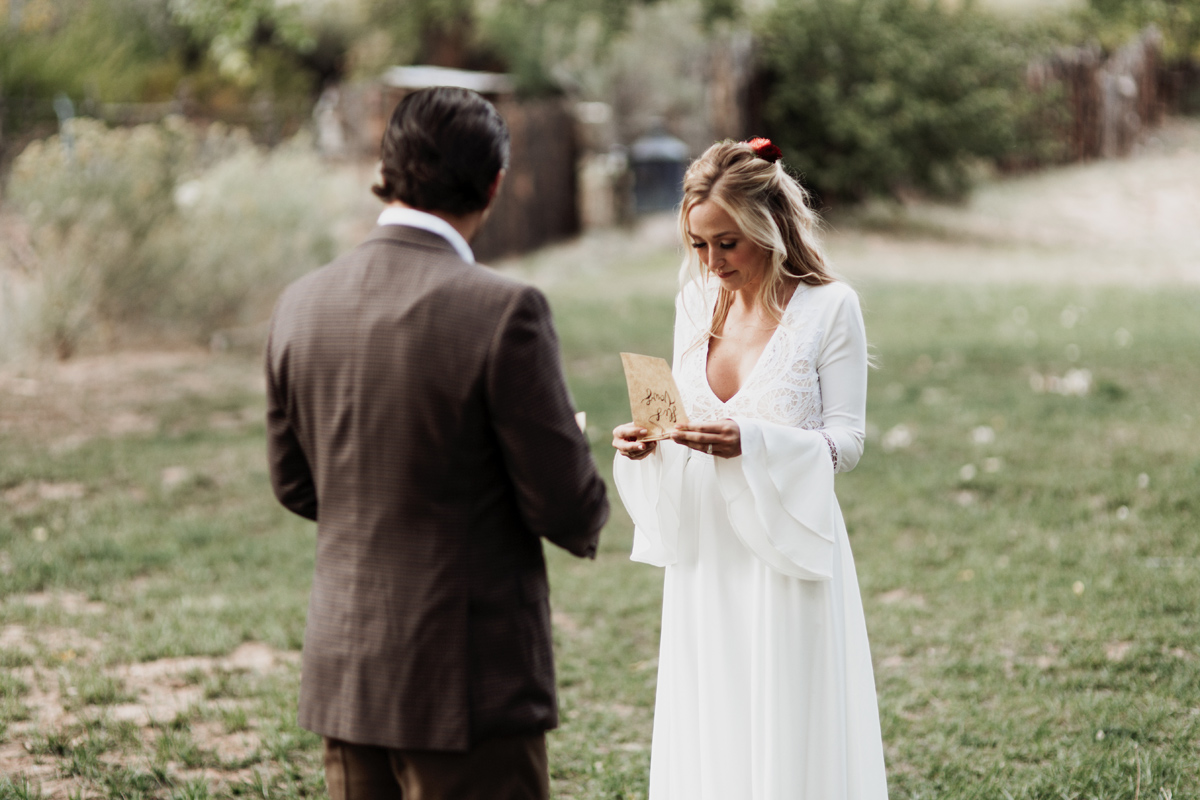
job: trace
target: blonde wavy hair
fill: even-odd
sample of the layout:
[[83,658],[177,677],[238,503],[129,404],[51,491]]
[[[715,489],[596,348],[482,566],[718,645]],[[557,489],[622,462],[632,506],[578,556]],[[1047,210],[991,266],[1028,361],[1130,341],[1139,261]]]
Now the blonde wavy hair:
[[[755,299],[778,325],[782,320],[785,305],[781,301],[786,286],[793,281],[822,286],[836,280],[827,267],[818,238],[819,217],[809,204],[809,194],[784,168],[780,161],[772,162],[757,155],[747,142],[722,141],[710,146],[701,157],[691,164],[684,177],[679,223],[683,242],[689,243],[688,217],[693,207],[710,200],[725,210],[748,238],[768,252],[770,257],[766,276],[760,285]],[[709,328],[697,343],[719,336],[732,303],[733,294],[721,287]],[[689,247],[680,272],[681,286],[691,279],[702,285],[709,279],[694,248]]]

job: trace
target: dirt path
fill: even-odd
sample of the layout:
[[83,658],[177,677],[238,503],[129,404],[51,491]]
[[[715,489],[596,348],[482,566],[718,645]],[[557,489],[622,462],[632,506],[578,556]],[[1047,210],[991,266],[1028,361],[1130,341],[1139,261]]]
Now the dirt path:
[[852,279],[938,281],[1161,285],[1180,284],[1200,285],[1200,120],[1174,120],[1165,125],[1132,158],[1071,166],[985,184],[962,206],[923,204],[902,208],[874,206],[862,210],[835,227],[828,243],[837,267]]

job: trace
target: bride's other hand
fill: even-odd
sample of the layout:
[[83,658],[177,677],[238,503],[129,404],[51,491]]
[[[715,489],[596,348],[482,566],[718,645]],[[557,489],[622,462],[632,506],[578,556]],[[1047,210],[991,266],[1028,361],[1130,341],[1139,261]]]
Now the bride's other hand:
[[714,422],[696,423],[679,426],[671,435],[672,440],[687,447],[719,457],[730,458],[741,455],[740,429],[734,420],[726,419]]
[[657,442],[638,442],[637,439],[648,434],[647,430],[631,422],[616,427],[613,432],[613,445],[620,454],[634,460],[638,460],[646,457],[655,450]]

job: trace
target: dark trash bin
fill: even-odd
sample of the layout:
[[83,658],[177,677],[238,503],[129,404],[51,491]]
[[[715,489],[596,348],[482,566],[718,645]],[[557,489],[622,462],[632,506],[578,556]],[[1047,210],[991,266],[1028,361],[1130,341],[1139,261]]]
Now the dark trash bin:
[[682,182],[688,161],[688,147],[683,141],[670,135],[663,130],[657,129],[635,141],[629,150],[634,176],[634,190],[635,210],[637,214],[674,209],[682,199]]

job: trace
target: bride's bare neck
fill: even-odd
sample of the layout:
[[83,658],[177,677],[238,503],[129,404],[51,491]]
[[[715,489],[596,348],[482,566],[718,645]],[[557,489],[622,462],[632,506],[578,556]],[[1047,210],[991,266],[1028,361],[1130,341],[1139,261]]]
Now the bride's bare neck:
[[[736,324],[747,324],[772,330],[778,325],[778,321],[768,308],[759,300],[758,285],[744,287],[734,293],[723,327],[727,327],[732,317]],[[785,308],[798,286],[798,280],[790,280],[780,285],[776,299],[778,308]]]

